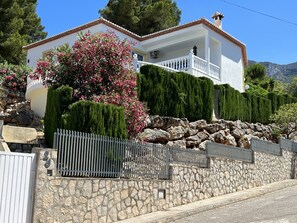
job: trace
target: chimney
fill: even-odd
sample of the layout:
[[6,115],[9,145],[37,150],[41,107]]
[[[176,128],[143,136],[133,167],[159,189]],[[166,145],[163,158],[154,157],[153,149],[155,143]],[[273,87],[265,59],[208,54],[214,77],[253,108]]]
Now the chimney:
[[214,20],[214,25],[221,29],[222,29],[222,20],[224,17],[224,15],[222,13],[218,12],[216,12],[212,17]]

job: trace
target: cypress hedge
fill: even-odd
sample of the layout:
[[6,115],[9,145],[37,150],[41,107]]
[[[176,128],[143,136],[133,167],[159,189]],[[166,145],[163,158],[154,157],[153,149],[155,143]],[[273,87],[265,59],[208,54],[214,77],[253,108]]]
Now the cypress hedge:
[[296,102],[296,98],[293,97],[289,95],[285,94],[278,94],[274,92],[270,93],[268,93],[267,97],[271,100],[272,112],[273,113],[275,113],[280,107],[281,106],[285,104],[289,104],[294,103]]
[[67,111],[68,107],[72,102],[73,89],[71,87],[67,86],[62,86],[58,88],[52,87],[48,89],[46,108],[44,120],[44,131],[46,140],[49,146],[52,147],[53,145],[54,132],[55,132],[57,128],[62,128],[63,126],[62,114],[66,111]]
[[158,67],[150,65],[141,67],[139,76],[138,77],[138,95],[141,102],[146,102],[150,110],[150,114],[153,115],[169,116],[181,118],[188,118],[189,121],[194,121],[200,119],[206,119],[207,121],[211,121],[213,112],[214,102],[214,97],[213,93],[214,89],[213,83],[210,79],[203,77],[198,78],[183,72],[174,73],[166,71]]
[[[270,99],[263,97],[251,94],[250,96],[251,100],[251,122],[259,122],[264,124],[268,124],[269,122],[269,117],[271,116],[272,112],[271,102]],[[245,94],[248,95],[250,94]]]
[[269,118],[272,113],[271,105],[271,101],[267,98],[261,97],[253,94],[243,93],[243,94],[229,86],[228,83],[224,85],[215,85],[216,92],[217,96],[217,100],[220,118],[231,120],[239,120],[251,122],[260,122],[266,124],[269,122]]
[[122,107],[106,104],[97,103],[90,101],[79,101],[74,103],[69,106],[69,111],[63,115],[64,128],[70,130],[109,136],[123,139],[128,137],[125,120],[124,108]]
[[238,90],[233,89],[230,85],[226,84],[222,85],[215,85],[215,87],[219,112],[219,117],[224,119],[231,120],[248,120],[250,117],[250,103],[249,98],[244,97]]
[[44,120],[44,127],[45,137],[49,146],[52,147],[53,145],[54,134],[58,128],[62,128],[71,130],[97,134],[120,138],[128,138],[125,119],[124,108],[116,106],[97,103],[89,101],[80,101],[73,103],[73,88],[66,86],[62,86],[58,88],[52,87],[48,89],[46,109]]

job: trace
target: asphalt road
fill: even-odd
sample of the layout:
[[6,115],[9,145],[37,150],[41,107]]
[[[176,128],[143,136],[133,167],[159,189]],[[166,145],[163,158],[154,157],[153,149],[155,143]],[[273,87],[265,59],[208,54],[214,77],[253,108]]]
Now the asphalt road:
[[292,187],[286,188],[278,191],[254,198],[215,209],[190,216],[186,218],[180,219],[173,222],[176,223],[242,223],[297,223],[297,185]]

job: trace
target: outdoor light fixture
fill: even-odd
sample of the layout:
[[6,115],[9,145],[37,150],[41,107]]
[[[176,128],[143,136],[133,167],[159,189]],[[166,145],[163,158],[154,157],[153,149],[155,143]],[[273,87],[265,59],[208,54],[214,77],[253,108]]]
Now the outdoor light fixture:
[[165,199],[166,197],[166,193],[165,189],[159,189],[158,192],[158,199]]
[[45,168],[49,168],[49,167],[51,163],[51,161],[49,151],[45,151],[44,153],[44,157],[43,160],[46,161],[45,164]]

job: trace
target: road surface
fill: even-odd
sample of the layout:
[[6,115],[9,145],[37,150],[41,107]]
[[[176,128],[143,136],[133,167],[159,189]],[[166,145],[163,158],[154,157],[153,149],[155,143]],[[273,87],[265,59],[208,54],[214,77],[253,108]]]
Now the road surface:
[[174,221],[174,223],[242,223],[297,223],[297,185],[292,187],[286,188],[278,191],[261,196],[251,199],[229,205],[219,208],[204,212],[181,219]]

